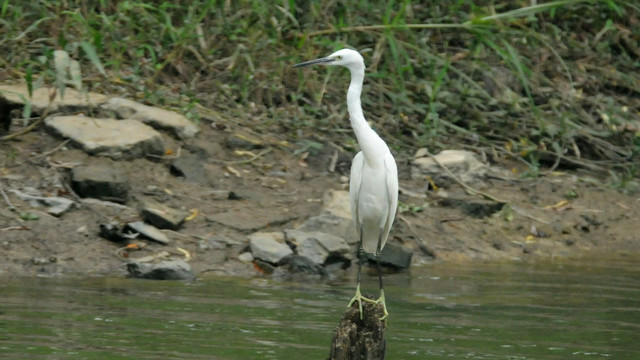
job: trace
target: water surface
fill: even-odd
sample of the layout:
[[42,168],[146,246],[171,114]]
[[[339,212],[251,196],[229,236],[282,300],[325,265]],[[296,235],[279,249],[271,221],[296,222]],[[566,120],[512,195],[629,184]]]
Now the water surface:
[[[209,278],[191,283],[107,278],[70,279],[32,278],[2,278],[0,282],[0,359],[327,359],[332,334],[355,288],[350,282],[328,284],[324,282],[291,283],[261,278],[251,279]],[[386,276],[388,308],[391,314],[387,334],[387,359],[640,359],[640,263],[638,258],[618,258],[606,260],[555,261],[539,264],[508,263],[490,264],[439,264],[412,268],[410,272]],[[375,279],[367,278],[365,289],[375,289]]]

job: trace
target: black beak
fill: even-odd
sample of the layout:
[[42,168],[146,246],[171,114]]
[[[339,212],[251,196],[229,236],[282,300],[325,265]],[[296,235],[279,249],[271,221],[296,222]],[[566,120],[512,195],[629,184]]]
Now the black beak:
[[325,58],[321,58],[304,62],[291,66],[294,68],[307,66],[317,64],[321,64],[328,63],[334,61],[334,59],[327,57],[323,57]]

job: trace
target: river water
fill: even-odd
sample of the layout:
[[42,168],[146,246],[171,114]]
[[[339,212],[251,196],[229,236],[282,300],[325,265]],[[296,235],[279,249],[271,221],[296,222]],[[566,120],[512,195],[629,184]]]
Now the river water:
[[[115,278],[6,278],[0,278],[0,359],[326,359],[333,331],[354,291],[351,281],[329,283],[321,281],[294,283],[265,278],[241,279],[212,277],[194,282],[151,281]],[[557,260],[533,264],[505,263],[438,264],[413,267],[410,271],[385,276],[387,303],[390,314],[387,333],[387,359],[640,359],[640,257],[618,257],[610,259]],[[371,275],[362,286],[375,291],[376,279]]]

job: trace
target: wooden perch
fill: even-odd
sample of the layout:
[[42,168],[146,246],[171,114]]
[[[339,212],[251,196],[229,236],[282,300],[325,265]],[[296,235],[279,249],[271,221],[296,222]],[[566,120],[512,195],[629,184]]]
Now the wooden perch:
[[362,302],[363,310],[363,319],[360,318],[360,312],[356,301],[344,314],[340,323],[334,332],[329,360],[383,360],[385,356],[386,342],[385,338],[386,322],[379,319],[383,316],[383,305],[366,302]]

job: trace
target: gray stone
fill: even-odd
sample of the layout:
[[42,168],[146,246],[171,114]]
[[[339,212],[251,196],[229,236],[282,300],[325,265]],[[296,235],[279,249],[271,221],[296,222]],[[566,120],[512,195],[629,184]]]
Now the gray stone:
[[130,187],[128,178],[122,170],[104,165],[89,165],[76,167],[71,171],[71,185],[74,191],[80,196],[84,198],[93,198],[121,203],[126,203],[129,197],[129,193]]
[[195,277],[189,264],[182,260],[169,260],[151,264],[132,261],[127,264],[127,270],[131,277],[158,280],[193,280]]
[[132,230],[138,233],[147,239],[155,241],[164,245],[167,245],[171,242],[167,235],[162,232],[157,228],[151,225],[139,221],[137,222],[132,222],[127,224],[127,228]]
[[306,232],[298,230],[285,230],[286,240],[296,245],[296,253],[309,259],[318,264],[324,264],[328,258],[338,259],[339,258],[348,259],[351,251],[350,247],[342,238],[319,232]]
[[238,260],[245,263],[251,263],[254,259],[254,258],[253,254],[249,252],[246,252],[238,255]]
[[22,106],[30,102],[32,106],[32,112],[41,113],[49,106],[49,113],[62,112],[88,112],[107,100],[108,96],[90,92],[80,92],[72,88],[66,88],[63,96],[58,90],[50,106],[50,95],[55,90],[52,88],[44,87],[33,90],[32,97],[29,96],[29,92],[26,84],[4,84],[0,86],[0,96],[5,98],[11,104],[18,104]]
[[130,100],[116,97],[110,99],[101,105],[102,109],[115,114],[117,118],[138,120],[157,129],[166,130],[176,137],[183,139],[193,138],[199,131],[198,127],[183,115],[169,110],[146,105]]
[[[383,249],[381,253],[381,257],[380,261],[382,265],[394,267],[400,269],[405,269],[409,267],[411,263],[411,259],[413,254],[413,251],[401,245],[394,243],[387,243]],[[366,253],[366,258],[373,262],[377,261],[374,254]]]
[[330,213],[323,213],[323,214],[309,218],[297,229],[299,230],[308,232],[315,231],[320,232],[343,238],[349,244],[355,244],[358,242],[358,238],[356,230],[352,220],[337,216]]
[[[459,179],[464,182],[470,182],[476,180],[482,180],[485,176],[488,168],[478,160],[473,152],[460,150],[444,150],[434,156],[437,160],[455,175]],[[414,180],[421,180],[430,177],[439,186],[447,185],[454,180],[441,168],[432,157],[426,156],[426,152],[419,149],[416,154],[416,158],[412,163],[411,175]]]
[[204,185],[209,184],[209,180],[203,162],[196,156],[183,156],[173,160],[170,165],[170,171],[173,175],[183,177],[188,181]]
[[167,229],[176,230],[180,228],[189,214],[185,211],[177,209],[171,208],[165,205],[150,199],[145,199],[141,201],[140,208],[140,214],[145,221],[160,229]]
[[165,153],[161,134],[150,127],[136,120],[123,120],[91,118],[83,116],[54,116],[45,118],[45,125],[61,136],[70,139],[90,155],[101,155],[110,157],[114,159],[130,159],[153,155],[161,156]]
[[312,260],[304,256],[297,254],[292,254],[282,259],[278,265],[287,269],[291,273],[301,273],[311,275],[318,275],[324,277],[328,275],[327,270],[322,266],[316,263]]
[[254,258],[262,260],[272,264],[276,264],[284,257],[293,253],[293,251],[284,242],[284,237],[282,233],[273,233],[259,232],[249,235],[249,245]]
[[74,201],[61,197],[49,197],[30,195],[14,189],[9,190],[14,193],[24,201],[28,201],[30,205],[35,207],[43,205],[48,207],[47,212],[52,215],[57,217],[61,215],[70,209],[75,205]]
[[487,217],[499,211],[501,211],[505,204],[503,203],[480,199],[474,198],[458,198],[444,197],[440,199],[440,205],[444,207],[451,207],[458,208],[466,215],[476,218],[482,218]]
[[106,224],[99,224],[99,236],[110,241],[118,243],[122,243],[128,241],[131,237],[122,233],[122,229],[118,223],[110,223]]

